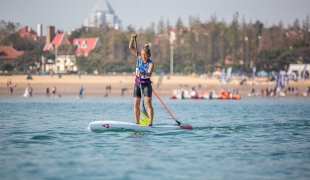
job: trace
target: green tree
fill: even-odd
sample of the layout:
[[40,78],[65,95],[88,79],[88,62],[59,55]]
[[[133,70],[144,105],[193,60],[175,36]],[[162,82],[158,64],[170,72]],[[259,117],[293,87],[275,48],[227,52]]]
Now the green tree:
[[12,71],[14,68],[14,66],[9,63],[6,62],[2,64],[1,69],[2,70]]
[[7,22],[3,20],[1,20],[0,23],[0,45],[7,45],[4,39],[5,39],[12,34],[14,34],[18,31],[17,30],[20,26],[19,22],[14,24],[13,22]]
[[87,31],[86,32],[86,27],[82,26],[81,28],[77,29],[71,33],[70,37],[73,38],[77,38],[81,36],[81,35],[86,33]]

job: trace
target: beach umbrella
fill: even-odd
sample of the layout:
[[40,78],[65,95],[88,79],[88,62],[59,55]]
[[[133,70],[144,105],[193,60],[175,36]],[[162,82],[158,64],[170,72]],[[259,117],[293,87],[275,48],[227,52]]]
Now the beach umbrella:
[[268,74],[266,71],[262,70],[257,73],[257,75],[261,77],[265,77],[269,75]]

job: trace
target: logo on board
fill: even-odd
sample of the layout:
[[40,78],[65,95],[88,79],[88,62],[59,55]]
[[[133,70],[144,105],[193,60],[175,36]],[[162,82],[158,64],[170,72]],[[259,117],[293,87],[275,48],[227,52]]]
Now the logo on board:
[[105,124],[101,126],[104,126],[102,127],[109,128],[109,124]]

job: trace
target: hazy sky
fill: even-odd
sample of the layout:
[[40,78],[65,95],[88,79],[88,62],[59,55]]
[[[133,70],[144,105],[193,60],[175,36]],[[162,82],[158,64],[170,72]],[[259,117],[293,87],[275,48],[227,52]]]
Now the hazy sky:
[[[136,29],[149,27],[153,21],[156,25],[162,17],[164,21],[169,20],[171,27],[175,25],[178,18],[180,17],[185,25],[188,25],[189,16],[199,17],[202,22],[208,22],[212,15],[216,15],[218,20],[230,23],[235,12],[239,12],[239,21],[244,17],[247,23],[251,21],[254,23],[257,19],[267,26],[276,25],[282,20],[284,26],[291,24],[297,19],[303,22],[310,13],[310,0],[108,0],[116,14],[122,21],[124,29],[129,25],[133,25]],[[57,29],[67,31],[71,31],[72,29],[81,27],[98,0],[0,0],[0,19],[17,23],[17,22],[24,26],[28,25],[35,29],[37,24],[42,23],[44,28],[43,34],[45,35],[45,27],[52,24]]]

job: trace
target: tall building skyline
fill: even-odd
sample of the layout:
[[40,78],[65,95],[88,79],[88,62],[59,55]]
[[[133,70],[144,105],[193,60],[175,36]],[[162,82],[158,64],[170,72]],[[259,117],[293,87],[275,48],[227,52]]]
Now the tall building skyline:
[[84,22],[84,26],[87,27],[102,27],[106,25],[111,28],[113,28],[117,30],[121,30],[122,28],[121,20],[116,16],[114,11],[113,9],[107,0],[98,0],[98,1],[87,18],[85,18]]

